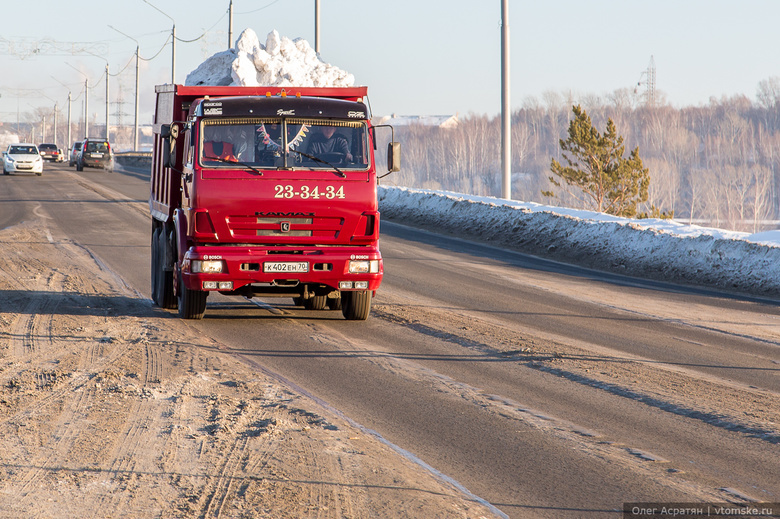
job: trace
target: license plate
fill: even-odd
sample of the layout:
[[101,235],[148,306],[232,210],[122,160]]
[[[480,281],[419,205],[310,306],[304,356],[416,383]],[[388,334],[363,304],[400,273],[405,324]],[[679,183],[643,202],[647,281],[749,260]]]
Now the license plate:
[[266,262],[264,265],[264,272],[269,273],[307,273],[309,267],[308,262]]
[[91,156],[93,158],[101,158],[103,157],[103,153],[92,153]]

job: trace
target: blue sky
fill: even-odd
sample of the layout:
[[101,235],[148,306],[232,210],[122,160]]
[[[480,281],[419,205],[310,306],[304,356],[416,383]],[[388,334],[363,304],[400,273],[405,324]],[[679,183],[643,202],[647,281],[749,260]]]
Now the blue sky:
[[[706,104],[710,98],[743,94],[754,100],[759,81],[780,75],[780,0],[653,0],[549,0],[542,2],[510,0],[512,107],[519,108],[530,95],[540,99],[548,91],[603,95],[622,88],[633,89],[654,57],[657,87],[675,107]],[[321,53],[323,60],[355,74],[357,84],[368,85],[374,115],[498,114],[500,110],[500,0],[321,0]],[[141,57],[158,57],[141,65],[141,120],[150,123],[155,84],[170,82],[171,46],[163,47],[173,22],[142,0],[95,2],[91,0],[35,0],[28,2],[5,2],[2,10],[3,30],[0,34],[0,120],[13,121],[19,113],[53,105],[67,106],[68,87],[73,91],[73,117],[83,112],[83,89],[85,76],[91,81],[89,108],[101,123],[105,116],[105,84],[102,79],[107,59],[112,75],[124,70],[120,77],[111,77],[110,94],[112,104],[120,90],[124,93],[124,113],[133,114],[135,42],[111,29],[110,25],[139,41]],[[228,47],[228,0],[148,0],[175,20],[178,37],[194,43],[177,42],[177,83],[207,57]],[[314,0],[234,0],[234,40],[245,27],[255,29],[262,43],[273,28],[291,38],[302,37],[314,45]],[[87,43],[103,57],[47,51],[20,59],[23,51],[46,39],[67,44],[73,42]]]

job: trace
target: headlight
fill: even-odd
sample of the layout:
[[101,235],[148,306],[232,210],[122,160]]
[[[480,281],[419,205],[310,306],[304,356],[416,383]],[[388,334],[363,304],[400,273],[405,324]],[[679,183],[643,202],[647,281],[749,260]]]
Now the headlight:
[[348,272],[352,274],[369,273],[379,273],[379,260],[350,260],[348,266]]
[[219,260],[191,260],[191,273],[221,273],[223,270],[223,261]]

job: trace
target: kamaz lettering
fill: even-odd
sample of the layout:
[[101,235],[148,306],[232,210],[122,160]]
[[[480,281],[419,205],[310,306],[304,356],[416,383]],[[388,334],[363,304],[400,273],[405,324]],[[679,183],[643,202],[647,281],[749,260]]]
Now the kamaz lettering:
[[255,212],[255,215],[259,217],[313,217],[315,213],[295,212]]

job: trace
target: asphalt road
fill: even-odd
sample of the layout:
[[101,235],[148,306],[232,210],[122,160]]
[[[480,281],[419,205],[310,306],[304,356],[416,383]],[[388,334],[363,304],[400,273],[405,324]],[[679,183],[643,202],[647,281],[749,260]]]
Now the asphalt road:
[[[292,306],[290,299],[248,300],[211,296],[205,319],[190,324],[259,368],[271,373],[398,446],[402,454],[421,460],[511,517],[617,517],[624,502],[688,502],[751,499],[780,502],[780,428],[756,402],[776,403],[780,392],[780,307],[775,303],[612,276],[383,222],[381,243],[386,275],[368,322],[343,321],[340,312],[308,312]],[[66,165],[47,164],[43,177],[0,177],[0,227],[31,218],[46,218],[86,248],[142,296],[149,299],[149,218],[145,207],[148,189],[144,172],[106,172],[88,169],[78,174]],[[713,394],[724,394],[724,409],[710,408]],[[173,320],[176,314],[157,310]]]

